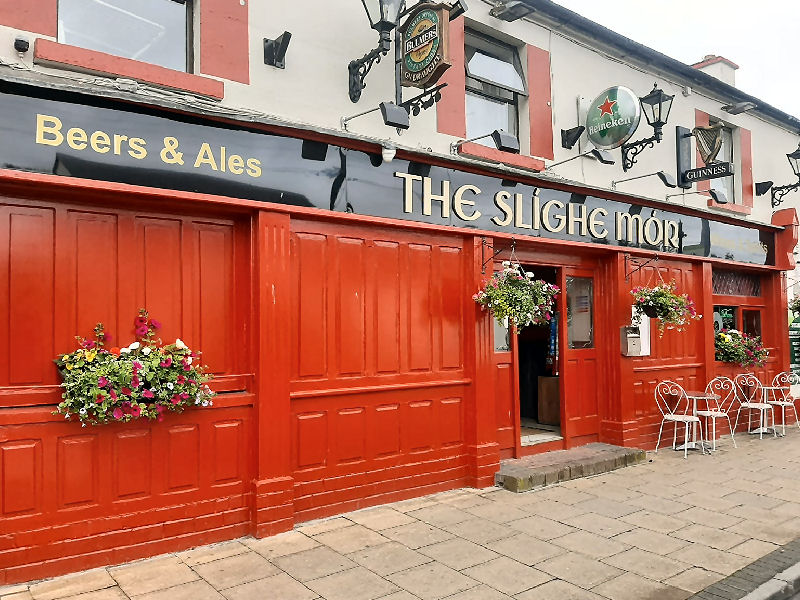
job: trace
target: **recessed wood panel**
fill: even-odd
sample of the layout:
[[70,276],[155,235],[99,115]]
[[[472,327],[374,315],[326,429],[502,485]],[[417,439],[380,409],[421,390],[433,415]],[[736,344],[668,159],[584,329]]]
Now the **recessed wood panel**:
[[[136,270],[142,274],[137,296],[153,318],[159,320],[163,327],[159,332],[160,338],[171,341],[182,335],[183,313],[183,272],[182,224],[179,220],[139,218],[137,222],[142,263]],[[130,326],[123,319],[122,332],[123,336],[133,329],[132,319],[136,315],[130,315]]]
[[495,364],[494,375],[494,381],[496,421],[498,427],[507,427],[513,425],[514,402],[513,369],[511,364],[505,363]]
[[368,433],[370,441],[370,454],[379,458],[398,454],[401,448],[400,441],[400,406],[396,404],[379,405],[374,408],[373,418]]
[[234,482],[242,479],[241,462],[244,428],[241,420],[215,422],[213,426],[213,459],[214,463],[213,476],[213,483],[217,484]]
[[405,413],[406,414],[404,438],[409,450],[414,451],[428,450],[439,440],[435,437],[436,431],[436,426],[433,402],[430,400],[413,401],[407,405]]
[[463,414],[461,398],[447,398],[440,401],[439,410],[439,422],[440,440],[443,445],[451,445],[463,442]]
[[432,361],[433,349],[432,322],[431,271],[432,249],[429,245],[408,244],[408,279],[407,289],[409,341],[409,370],[430,371],[433,367]]
[[381,374],[398,373],[400,369],[400,314],[399,247],[398,243],[381,241],[375,243],[371,251],[371,260],[374,267],[372,274],[375,287],[374,311],[375,317],[375,339],[372,340],[376,355],[376,371]]
[[293,248],[295,257],[294,266],[297,279],[297,289],[293,299],[297,308],[296,315],[298,332],[297,353],[294,359],[296,378],[320,377],[326,374],[327,370],[327,277],[328,264],[327,257],[326,238],[320,235],[304,234],[295,234]]
[[326,412],[301,413],[296,416],[296,431],[295,464],[297,469],[305,469],[323,467],[327,463],[328,440],[327,429],[328,425]]
[[589,417],[598,415],[597,362],[596,358],[588,358],[579,361],[579,365],[572,373],[579,378],[576,382],[575,390],[577,391],[577,398],[570,399],[573,401],[577,411],[576,416],[583,417]]
[[78,435],[59,438],[57,443],[58,469],[59,478],[58,487],[59,503],[62,508],[74,507],[78,505],[96,503],[98,499],[97,479],[98,471],[98,441],[96,435]]
[[463,342],[463,304],[462,257],[460,248],[442,247],[439,251],[439,275],[438,280],[440,288],[438,294],[441,310],[441,356],[440,360],[442,368],[449,369],[461,368],[463,364],[462,352]]
[[152,441],[149,428],[129,431],[119,432],[114,436],[114,463],[115,499],[127,499],[151,495],[151,483],[152,471],[151,467],[152,455]]
[[2,477],[2,515],[7,516],[12,516],[27,512],[39,512],[41,500],[39,492],[39,483],[41,475],[41,440],[14,440],[0,445],[0,465]]
[[366,424],[365,409],[361,407],[339,409],[336,415],[336,459],[339,463],[360,461],[364,459],[365,455],[366,431]]
[[94,327],[101,321],[112,336],[116,336],[118,329],[117,295],[119,282],[117,246],[117,219],[115,215],[75,212],[70,215],[74,224],[74,250],[75,270],[74,275],[75,299],[75,317],[72,321],[80,335],[90,337]]
[[232,369],[231,325],[234,321],[233,308],[233,228],[227,225],[202,224],[197,226],[199,286],[198,302],[200,335],[199,347],[203,354],[203,362],[209,366],[211,372],[217,374],[230,373]]
[[167,431],[167,458],[169,462],[167,468],[167,491],[178,491],[197,488],[199,484],[200,458],[200,434],[198,425],[188,424],[170,427]]
[[[55,378],[52,360],[55,356],[54,347],[54,270],[53,266],[54,240],[52,210],[12,208],[9,215],[8,244],[0,252],[8,253],[8,303],[9,307],[8,328],[9,341],[7,358],[9,367],[8,383],[12,385],[45,383]],[[18,346],[24,342],[24,351],[18,351]]]
[[338,348],[337,359],[339,375],[349,376],[362,375],[365,369],[365,311],[364,240],[339,237],[335,241],[338,272],[338,294],[336,315],[336,339]]

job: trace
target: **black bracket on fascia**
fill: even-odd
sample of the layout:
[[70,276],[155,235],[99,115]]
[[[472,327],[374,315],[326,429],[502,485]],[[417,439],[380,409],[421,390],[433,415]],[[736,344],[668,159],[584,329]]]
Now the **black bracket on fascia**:
[[[632,275],[637,272],[650,263],[656,262],[659,260],[658,255],[648,259],[640,259],[631,257],[629,254],[625,254],[625,281],[629,282]],[[628,269],[632,266],[636,266],[631,270]]]
[[273,40],[264,37],[264,64],[282,69],[285,69],[285,57],[292,35],[290,32],[286,31],[281,35]]
[[[482,238],[481,256],[482,260],[481,274],[486,274],[486,265],[493,261],[496,257],[504,251],[510,248],[512,254],[515,250],[516,240],[512,237],[509,247],[502,247],[495,250],[493,243],[488,242],[486,238]],[[488,247],[492,253],[490,257],[486,258],[485,251]]]

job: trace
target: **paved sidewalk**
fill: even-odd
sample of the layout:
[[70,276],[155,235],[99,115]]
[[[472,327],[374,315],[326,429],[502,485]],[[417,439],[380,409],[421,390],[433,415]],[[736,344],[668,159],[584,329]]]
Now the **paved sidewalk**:
[[724,438],[713,457],[692,453],[687,460],[667,448],[648,456],[648,462],[609,473],[520,494],[498,489],[463,489],[354,512],[342,516],[300,525],[294,531],[262,540],[248,538],[27,585],[0,588],[0,600],[52,600],[60,598],[87,600],[270,600],[374,600],[446,599],[450,600],[553,599],[673,600],[687,598],[735,573],[800,536],[800,432],[795,428],[783,439],[737,436],[737,450]]

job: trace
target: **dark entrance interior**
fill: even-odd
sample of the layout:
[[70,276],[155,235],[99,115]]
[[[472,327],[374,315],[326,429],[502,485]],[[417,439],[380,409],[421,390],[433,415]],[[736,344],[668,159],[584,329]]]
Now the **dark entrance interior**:
[[[552,440],[560,437],[560,404],[558,358],[558,338],[559,316],[556,312],[550,325],[530,326],[523,329],[517,336],[519,377],[521,441],[523,446]],[[525,271],[533,273],[535,278],[554,284],[558,284],[557,269],[528,265],[524,265]]]

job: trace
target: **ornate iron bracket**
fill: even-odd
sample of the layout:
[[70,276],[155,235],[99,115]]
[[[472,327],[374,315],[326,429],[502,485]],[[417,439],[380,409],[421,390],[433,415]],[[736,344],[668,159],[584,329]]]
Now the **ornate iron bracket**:
[[657,134],[651,137],[629,144],[622,145],[623,170],[626,172],[637,162],[636,156],[646,149],[654,147],[655,143],[660,142],[660,138]]
[[421,110],[425,110],[431,107],[441,99],[441,90],[449,84],[443,83],[427,90],[410,99],[405,101],[400,104],[406,111],[415,116],[419,115]]
[[[625,254],[625,281],[629,282],[632,275],[648,264],[659,261],[658,255],[648,259],[639,259],[631,257],[629,254]],[[635,268],[629,271],[629,266],[635,266]]]
[[[508,248],[501,247],[495,251],[493,244],[488,242],[486,238],[482,238],[481,256],[483,263],[482,261],[481,273],[486,274],[486,265],[495,259],[500,254],[507,249],[510,248],[512,253],[514,253],[516,244],[516,240],[512,237],[510,245]],[[485,256],[485,248],[489,248],[493,253],[487,259]]]
[[791,192],[796,190],[800,188],[800,180],[797,183],[789,185],[774,187],[772,187],[771,192],[771,206],[774,208],[778,207],[781,203],[784,196]]
[[349,97],[354,104],[359,101],[362,91],[366,86],[365,79],[371,68],[376,62],[380,62],[381,58],[389,52],[382,40],[379,46],[366,54],[360,60],[353,60],[348,64],[349,78]]

